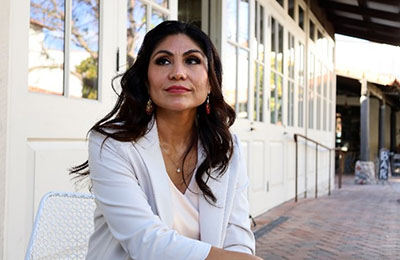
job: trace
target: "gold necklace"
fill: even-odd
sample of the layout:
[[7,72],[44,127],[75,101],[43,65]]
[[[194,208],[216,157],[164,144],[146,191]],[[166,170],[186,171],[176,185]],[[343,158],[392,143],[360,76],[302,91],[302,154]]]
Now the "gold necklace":
[[170,154],[170,150],[164,147],[166,146],[170,146],[167,144],[163,144],[161,141],[159,144],[161,149],[162,149],[167,156],[169,160],[173,163],[176,169],[176,173],[180,174],[182,171],[181,167],[178,167],[177,163],[171,158]]

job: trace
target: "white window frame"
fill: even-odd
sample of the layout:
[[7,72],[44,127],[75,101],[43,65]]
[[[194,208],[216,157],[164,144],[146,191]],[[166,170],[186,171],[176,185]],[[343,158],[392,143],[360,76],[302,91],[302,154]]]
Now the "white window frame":
[[[63,69],[63,86],[61,95],[50,95],[56,97],[73,98],[77,98],[81,100],[85,100],[90,102],[97,101],[101,101],[102,97],[102,82],[101,78],[103,65],[102,39],[103,31],[102,25],[103,13],[103,0],[99,0],[99,9],[98,32],[98,53],[97,76],[97,99],[92,99],[80,97],[70,96],[70,82],[71,72],[70,68],[71,58],[71,35],[72,7],[72,0],[64,0],[64,40],[63,38],[64,45],[63,54],[64,58]],[[37,93],[35,90],[30,93]],[[31,1],[29,0],[29,4]]]

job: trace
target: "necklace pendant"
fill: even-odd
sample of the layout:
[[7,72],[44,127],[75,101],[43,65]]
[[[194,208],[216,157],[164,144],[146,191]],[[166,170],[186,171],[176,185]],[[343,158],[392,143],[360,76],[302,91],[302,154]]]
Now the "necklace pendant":
[[181,171],[180,167],[179,169],[178,167],[176,170],[177,173],[180,173]]

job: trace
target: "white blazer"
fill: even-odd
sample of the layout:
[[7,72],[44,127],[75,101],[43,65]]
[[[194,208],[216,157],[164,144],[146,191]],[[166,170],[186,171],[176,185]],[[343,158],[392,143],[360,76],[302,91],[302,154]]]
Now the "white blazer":
[[[217,198],[216,206],[209,204],[203,196],[199,194],[199,211],[200,241],[182,236],[172,229],[173,219],[172,205],[169,181],[160,148],[156,124],[154,123],[152,129],[143,137],[136,142],[122,142],[109,138],[103,143],[105,137],[97,132],[92,132],[89,137],[89,159],[90,177],[93,185],[92,190],[95,196],[97,207],[94,214],[95,230],[90,239],[87,259],[104,260],[135,259],[139,260],[166,259],[182,260],[191,259],[206,259],[211,246],[253,254],[255,253],[255,240],[250,227],[247,193],[248,179],[244,159],[241,154],[239,142],[234,134],[234,151],[229,167],[223,176],[216,180],[209,178],[207,184]],[[202,161],[204,157],[202,148],[199,143],[198,161]]]

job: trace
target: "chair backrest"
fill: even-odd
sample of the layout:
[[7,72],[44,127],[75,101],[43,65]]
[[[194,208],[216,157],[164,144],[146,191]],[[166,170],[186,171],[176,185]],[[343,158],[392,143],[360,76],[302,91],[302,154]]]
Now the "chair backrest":
[[89,238],[93,231],[94,227],[93,218],[93,214],[96,206],[94,200],[94,196],[89,194],[61,192],[49,192],[41,200],[32,231],[29,245],[27,251],[25,260],[38,259],[85,259],[86,256]]

